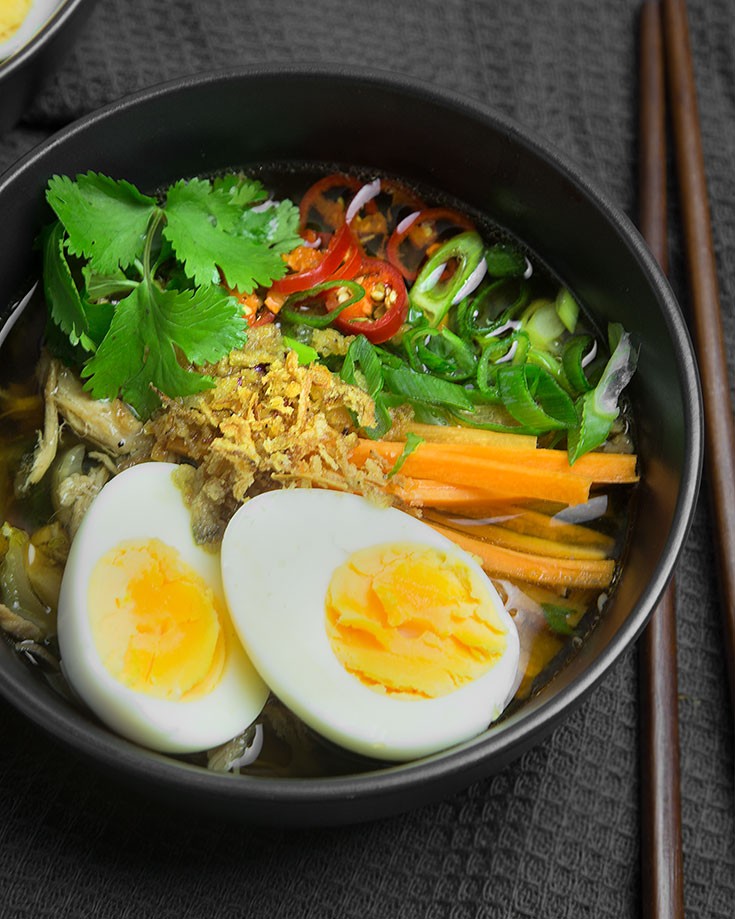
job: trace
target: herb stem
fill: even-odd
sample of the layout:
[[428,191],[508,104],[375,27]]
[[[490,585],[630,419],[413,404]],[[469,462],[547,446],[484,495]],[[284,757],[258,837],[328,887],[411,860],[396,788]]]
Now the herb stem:
[[144,278],[148,283],[152,283],[152,277],[150,267],[152,245],[156,232],[163,221],[164,217],[164,212],[160,209],[156,209],[146,234],[145,247],[144,245],[142,272]]

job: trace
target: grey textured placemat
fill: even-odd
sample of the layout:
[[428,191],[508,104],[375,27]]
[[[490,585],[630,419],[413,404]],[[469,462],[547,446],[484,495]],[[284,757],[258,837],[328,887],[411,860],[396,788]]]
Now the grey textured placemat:
[[[171,812],[120,788],[29,725],[4,702],[0,709],[0,917],[118,917],[187,919],[202,916],[490,919],[497,917],[630,917],[639,915],[638,738],[636,651],[627,654],[591,698],[540,746],[500,773],[445,801],[381,823],[328,831],[271,831],[228,826]],[[405,0],[401,2],[213,0],[150,3],[146,0],[101,0],[65,66],[50,80],[19,127],[0,140],[0,171],[65,122],[132,90],[179,75],[241,63],[339,61],[401,72],[493,105],[558,145],[620,206],[635,215],[637,1],[515,0],[505,3],[476,0]],[[708,512],[703,499],[678,570],[684,856],[688,917],[735,917],[735,802],[733,798],[733,740],[725,686]],[[690,16],[728,345],[735,345],[735,229],[733,157],[735,150],[735,25],[729,0],[689,0]],[[672,237],[672,280],[685,307],[687,299],[678,238]]]

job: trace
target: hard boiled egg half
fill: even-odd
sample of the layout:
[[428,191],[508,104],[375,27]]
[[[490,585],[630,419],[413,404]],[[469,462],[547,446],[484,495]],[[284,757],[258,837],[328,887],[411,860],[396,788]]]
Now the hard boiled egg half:
[[36,33],[41,29],[61,5],[62,0],[0,0],[0,61],[17,51],[33,38]]
[[120,473],[106,485],[90,507],[74,539],[63,577],[59,602],[58,635],[64,674],[75,691],[104,722],[122,735],[159,751],[180,753],[208,749],[234,737],[254,721],[266,701],[269,690],[252,665],[232,627],[222,592],[219,556],[196,545],[191,534],[190,515],[171,477],[174,464],[144,463]]
[[475,560],[425,523],[398,510],[379,508],[359,496],[328,491],[288,489],[264,494],[247,502],[230,521],[224,536],[221,555],[223,583],[233,621],[252,662],[273,692],[307,724],[334,743],[367,756],[399,761],[433,753],[479,734],[501,713],[514,689],[519,659],[519,639],[513,622],[492,584]]

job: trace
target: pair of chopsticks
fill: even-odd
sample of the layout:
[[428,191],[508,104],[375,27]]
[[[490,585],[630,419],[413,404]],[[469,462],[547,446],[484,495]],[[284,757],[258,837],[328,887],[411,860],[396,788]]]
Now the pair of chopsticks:
[[[640,229],[664,271],[667,267],[666,148],[666,107],[665,74],[668,79],[669,95],[692,305],[691,326],[703,386],[707,469],[716,526],[724,642],[732,707],[735,713],[735,439],[708,200],[685,0],[648,1],[644,4],[641,17],[640,158]],[[642,913],[653,919],[680,919],[684,918],[674,584],[669,585],[642,639],[640,660],[642,728],[641,771],[642,827]]]

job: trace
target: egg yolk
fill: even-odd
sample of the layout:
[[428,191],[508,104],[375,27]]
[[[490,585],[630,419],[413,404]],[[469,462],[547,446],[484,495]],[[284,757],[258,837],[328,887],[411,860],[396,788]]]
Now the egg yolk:
[[506,650],[506,629],[480,575],[457,557],[421,544],[398,543],[374,546],[356,552],[332,574],[326,598],[326,630],[332,649],[343,667],[376,692],[407,698],[432,698],[449,693],[487,672]]
[[88,608],[95,647],[106,669],[119,682],[133,690],[152,697],[185,702],[206,695],[217,683],[224,669],[226,644],[222,623],[226,620],[222,604],[204,578],[183,561],[177,550],[156,539],[123,542],[100,558],[91,574],[88,598]]
[[0,0],[0,43],[7,41],[19,28],[29,12],[31,6],[32,0]]

